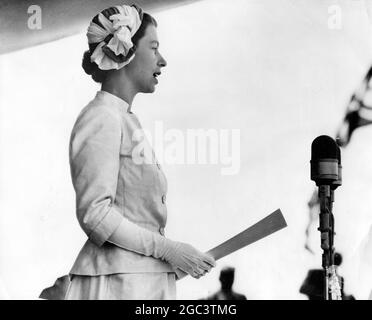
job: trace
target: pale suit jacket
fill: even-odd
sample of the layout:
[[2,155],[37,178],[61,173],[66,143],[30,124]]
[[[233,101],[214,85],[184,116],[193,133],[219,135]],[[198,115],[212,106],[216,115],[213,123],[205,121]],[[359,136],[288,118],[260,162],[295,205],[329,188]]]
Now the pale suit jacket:
[[[96,96],[81,112],[72,130],[69,153],[72,182],[76,193],[76,215],[81,227],[88,237],[69,274],[88,275],[100,275],[118,273],[173,272],[171,265],[161,260],[135,253],[116,246],[107,241],[110,236],[116,229],[124,218],[129,220],[144,228],[164,235],[164,229],[167,218],[166,198],[167,184],[166,178],[151,149],[153,156],[153,163],[147,163],[137,164],[133,154],[138,155],[138,151],[144,149],[138,145],[148,140],[136,140],[136,135],[142,127],[136,115],[128,111],[128,105],[124,100],[104,91],[99,91]],[[139,152],[140,158],[146,156],[146,152]]]

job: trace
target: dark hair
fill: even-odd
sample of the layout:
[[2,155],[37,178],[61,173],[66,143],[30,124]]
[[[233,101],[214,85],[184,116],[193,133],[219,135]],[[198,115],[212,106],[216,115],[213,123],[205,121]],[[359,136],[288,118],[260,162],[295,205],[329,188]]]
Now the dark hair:
[[[95,82],[102,83],[105,79],[109,70],[101,70],[95,62],[90,62],[91,55],[94,51],[98,44],[99,43],[89,43],[89,50],[85,51],[83,57],[82,62],[82,66],[85,72],[90,75]],[[132,38],[133,47],[127,55],[126,57],[120,57],[115,55],[110,49],[107,48],[105,49],[111,51],[106,53],[111,57],[115,59],[125,59],[124,61],[134,54],[137,45],[140,39],[144,36],[146,29],[149,25],[153,25],[157,28],[157,22],[151,15],[147,13],[143,13],[142,18],[141,24],[139,28]],[[111,15],[119,13],[118,9],[115,7],[111,7],[100,12],[106,17],[109,18]],[[102,27],[103,27],[98,19],[98,13],[92,20],[93,22]],[[113,35],[109,36],[104,40],[107,45]]]
[[220,271],[220,275],[223,276],[231,276],[232,274],[232,277],[235,273],[235,268],[233,267],[225,267]]

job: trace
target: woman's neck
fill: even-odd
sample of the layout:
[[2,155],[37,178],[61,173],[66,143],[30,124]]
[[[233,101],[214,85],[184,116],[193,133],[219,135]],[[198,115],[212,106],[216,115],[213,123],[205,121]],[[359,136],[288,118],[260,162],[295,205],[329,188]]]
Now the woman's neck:
[[102,91],[105,91],[114,95],[120,98],[126,102],[129,104],[128,111],[129,113],[131,110],[133,100],[137,92],[131,88],[130,83],[126,81],[126,85],[121,84],[120,81],[115,81],[119,79],[116,79],[110,76],[110,78],[103,82],[101,88]]

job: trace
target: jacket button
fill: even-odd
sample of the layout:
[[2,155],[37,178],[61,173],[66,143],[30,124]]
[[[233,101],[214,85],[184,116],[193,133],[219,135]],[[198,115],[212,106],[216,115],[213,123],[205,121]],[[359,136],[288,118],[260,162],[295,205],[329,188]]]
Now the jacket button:
[[165,204],[166,200],[166,195],[163,195],[162,198],[162,203]]
[[164,236],[165,232],[164,234],[164,229],[165,228],[161,227],[159,229],[160,234]]

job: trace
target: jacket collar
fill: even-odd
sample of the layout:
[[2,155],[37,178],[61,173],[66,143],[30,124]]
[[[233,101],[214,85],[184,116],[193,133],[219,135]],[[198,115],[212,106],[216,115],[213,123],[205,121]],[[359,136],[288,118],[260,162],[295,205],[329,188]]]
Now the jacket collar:
[[128,112],[129,104],[124,100],[108,92],[101,90],[97,92],[96,97],[97,98],[101,99],[108,103],[108,104],[117,106],[120,110],[124,110],[128,113],[132,114],[132,112]]

